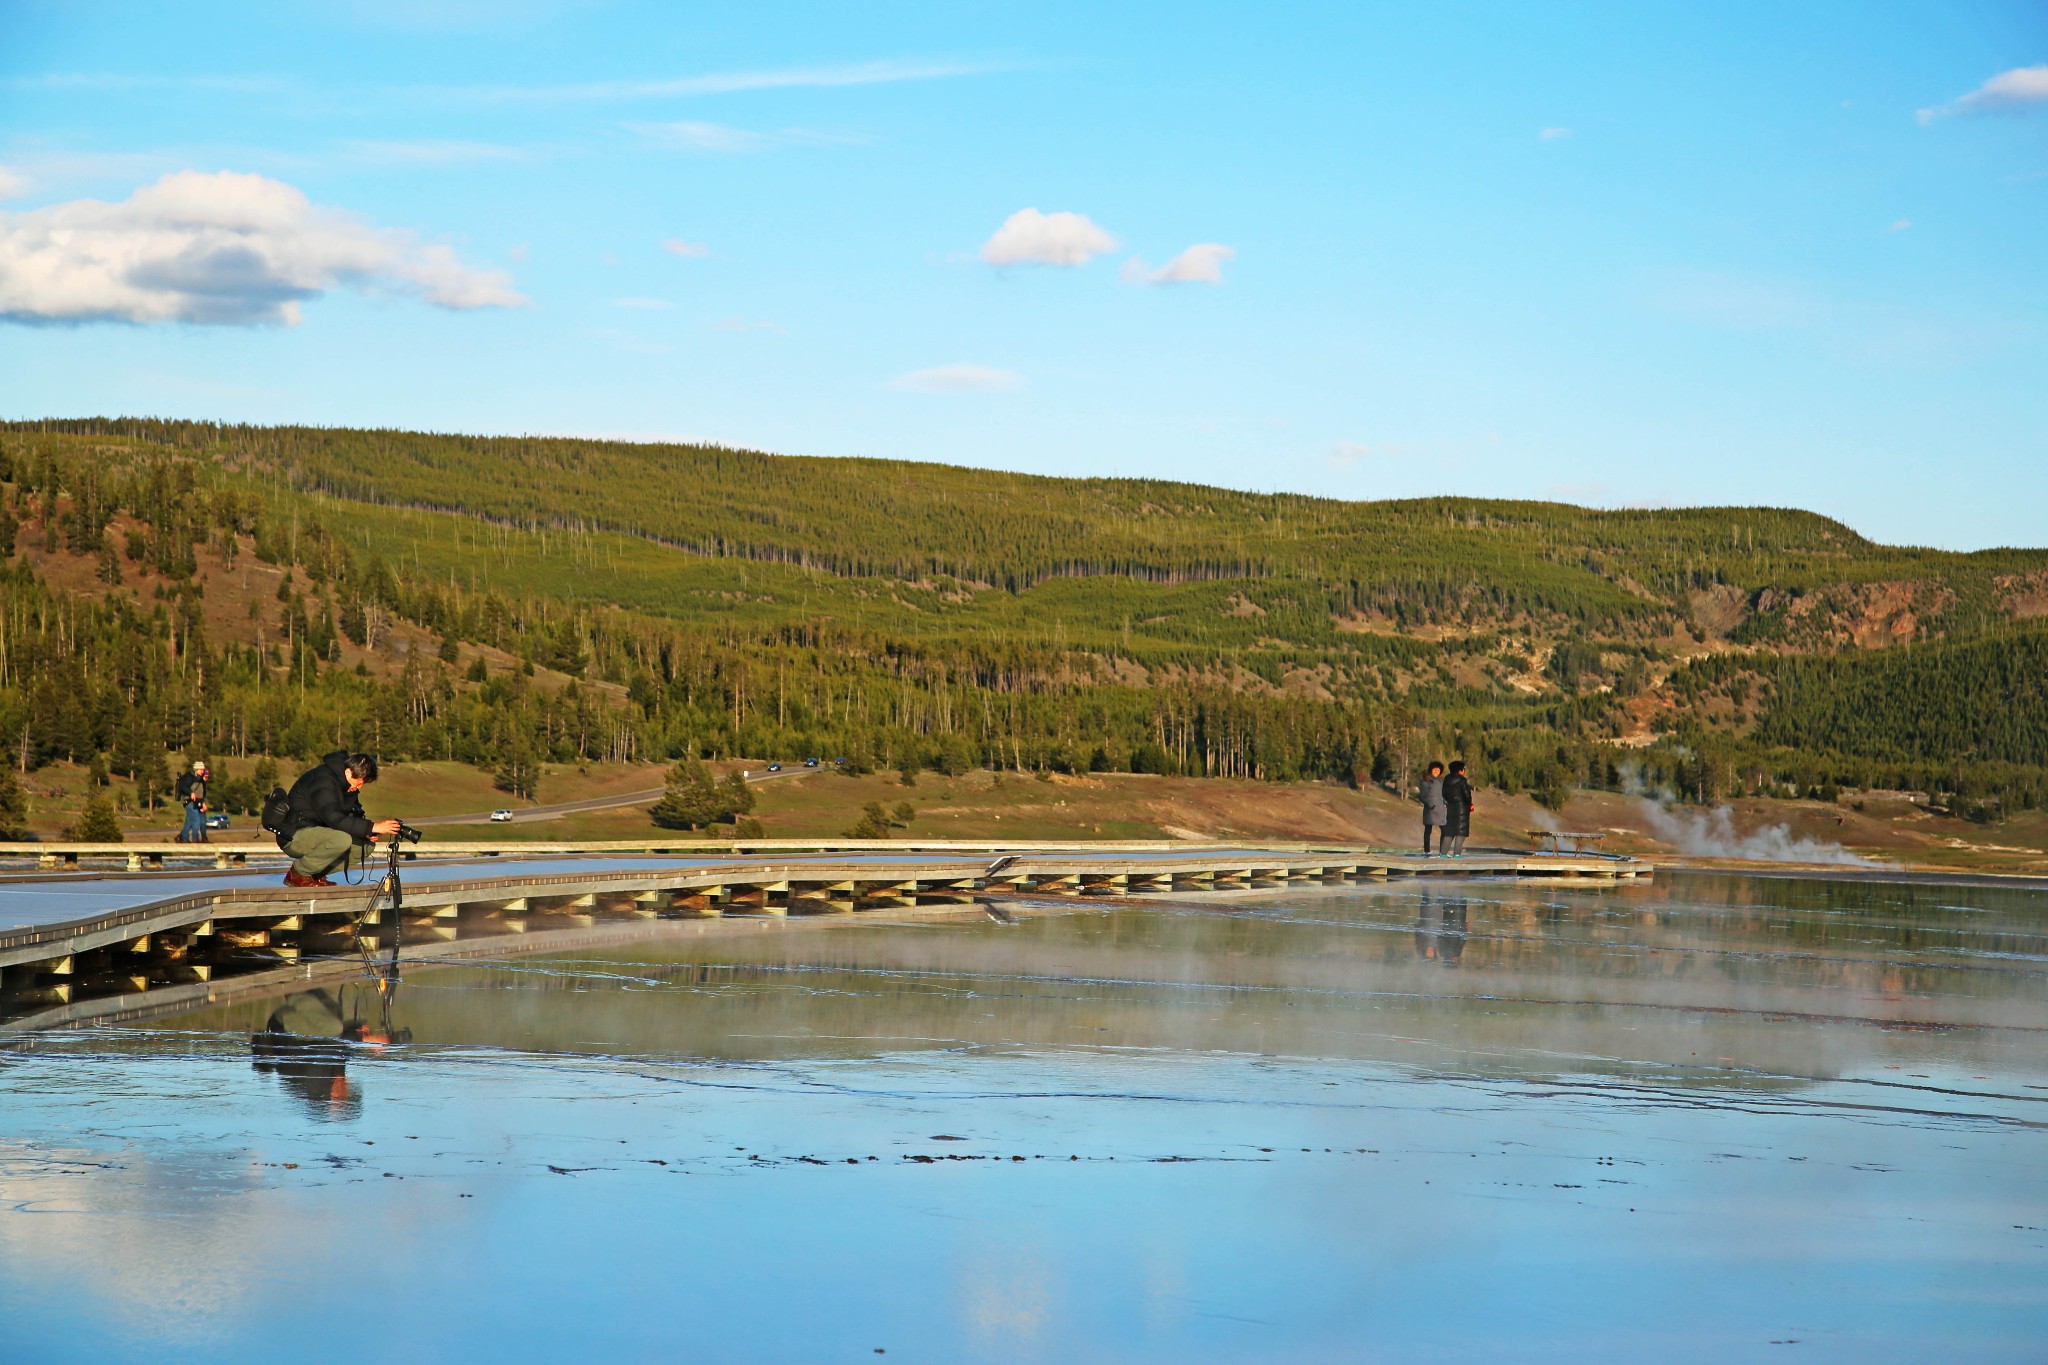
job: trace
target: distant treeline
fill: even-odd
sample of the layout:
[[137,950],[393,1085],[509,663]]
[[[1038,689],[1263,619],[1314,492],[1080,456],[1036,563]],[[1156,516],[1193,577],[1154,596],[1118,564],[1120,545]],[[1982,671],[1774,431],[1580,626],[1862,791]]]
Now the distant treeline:
[[[1573,785],[1618,786],[1637,777],[1609,744],[1662,654],[1647,634],[1688,618],[1688,591],[1767,580],[1801,592],[1910,570],[1940,581],[1947,622],[1998,622],[1999,584],[2048,560],[1887,550],[1809,514],[1767,510],[1631,513],[1461,500],[1357,505],[1134,480],[1049,480],[894,462],[797,460],[714,448],[123,421],[0,426],[0,733],[18,770],[62,759],[95,765],[158,800],[171,752],[305,759],[339,745],[490,767],[509,790],[531,791],[539,762],[811,754],[870,766],[1130,771],[1399,783],[1424,758],[1464,754],[1486,783],[1559,801]],[[1733,654],[1691,664],[1672,680],[1682,695],[1725,697],[1751,720],[1731,727],[1683,724],[1636,766],[1699,798],[1880,775],[2009,807],[2037,803],[2045,752],[2039,634],[1823,658]],[[707,579],[689,616],[563,600],[560,539],[594,571],[604,550],[590,526],[709,556],[782,564],[771,584]],[[491,540],[384,541],[374,518],[331,528],[364,503],[448,508],[442,523],[492,525]],[[284,572],[274,592],[232,621],[207,599],[200,557],[228,572],[245,556]],[[1557,690],[1532,696],[1508,684],[1536,614],[1567,632],[1545,670]],[[1467,625],[1453,641],[1334,630],[1332,619],[1356,614]],[[974,593],[1014,595],[1041,615],[1015,631]],[[1042,629],[1043,598],[1073,612]]]

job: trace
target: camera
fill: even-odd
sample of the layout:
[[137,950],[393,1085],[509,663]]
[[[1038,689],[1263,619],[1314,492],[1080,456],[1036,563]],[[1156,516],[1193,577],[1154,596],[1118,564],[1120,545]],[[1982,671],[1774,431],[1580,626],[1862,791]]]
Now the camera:
[[413,843],[419,843],[423,837],[423,832],[400,821],[397,833],[398,838]]

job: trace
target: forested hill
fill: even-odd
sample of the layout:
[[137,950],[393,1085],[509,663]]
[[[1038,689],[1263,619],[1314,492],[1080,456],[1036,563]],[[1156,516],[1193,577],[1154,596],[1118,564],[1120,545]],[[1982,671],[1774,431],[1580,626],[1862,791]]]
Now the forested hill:
[[[2048,616],[2048,551],[1962,554],[1881,546],[1812,513],[1758,508],[1621,511],[1474,499],[1348,502],[1150,481],[1054,479],[895,461],[788,457],[710,447],[97,419],[0,424],[0,550],[7,562],[0,630],[0,728],[19,769],[67,759],[127,774],[170,752],[305,754],[349,738],[390,753],[463,758],[518,774],[542,759],[835,750],[873,763],[1129,768],[1269,777],[1394,778],[1421,748],[1466,750],[1496,785],[1542,789],[1613,782],[1628,759],[1700,795],[1813,780],[1942,787],[1993,811],[2038,800],[2048,715],[2039,672],[2010,666]],[[1940,719],[1896,735],[1871,717],[1913,715],[1931,678],[1958,700]]]
[[[1843,525],[1810,513],[1764,508],[1596,511],[1560,504],[1446,498],[1354,503],[1144,480],[1060,479],[901,461],[809,458],[700,446],[120,420],[13,424],[3,429],[34,441],[178,450],[262,488],[385,506],[452,512],[513,528],[580,534],[615,532],[702,555],[793,565],[833,575],[1020,593],[1055,577],[1109,577],[1156,584],[1231,581],[1264,585],[1332,620],[1381,617],[1401,625],[1505,621],[1519,613],[1637,632],[1682,623],[1724,633],[1754,614],[1765,636],[1870,629],[1873,605],[1893,632],[1918,638],[1978,629],[2011,612],[2013,599],[2042,592],[2048,552],[2020,551],[1965,556],[1874,545]],[[1909,628],[1869,596],[1873,584],[1911,595]],[[1816,605],[1803,600],[1832,590],[1840,599]]]

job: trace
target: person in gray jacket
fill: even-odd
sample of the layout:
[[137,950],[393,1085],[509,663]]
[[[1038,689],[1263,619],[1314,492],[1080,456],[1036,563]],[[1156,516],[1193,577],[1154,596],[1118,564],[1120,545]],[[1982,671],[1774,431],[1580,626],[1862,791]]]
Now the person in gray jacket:
[[1443,794],[1444,768],[1440,762],[1431,762],[1421,786],[1421,800],[1423,808],[1423,828],[1422,851],[1425,855],[1430,854],[1432,830],[1436,831],[1441,845],[1441,832],[1448,820],[1448,810]]

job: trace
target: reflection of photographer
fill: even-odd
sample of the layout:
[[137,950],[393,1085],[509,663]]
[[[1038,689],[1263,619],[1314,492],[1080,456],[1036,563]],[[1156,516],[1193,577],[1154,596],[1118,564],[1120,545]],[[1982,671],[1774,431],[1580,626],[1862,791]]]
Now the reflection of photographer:
[[274,1073],[288,1091],[298,1096],[316,1119],[351,1119],[360,1115],[360,1095],[345,1074],[351,1044],[384,1041],[368,1032],[363,1023],[345,1020],[340,1004],[325,989],[288,996],[269,1017],[262,1032],[251,1035],[252,1063],[257,1070]]
[[327,875],[343,868],[354,854],[359,864],[367,860],[367,846],[373,842],[420,837],[395,817],[371,823],[357,795],[364,786],[378,779],[378,762],[370,755],[337,750],[298,779],[287,796],[288,807],[274,823],[267,809],[265,825],[276,833],[280,849],[294,860],[284,884],[295,887],[331,885]]

